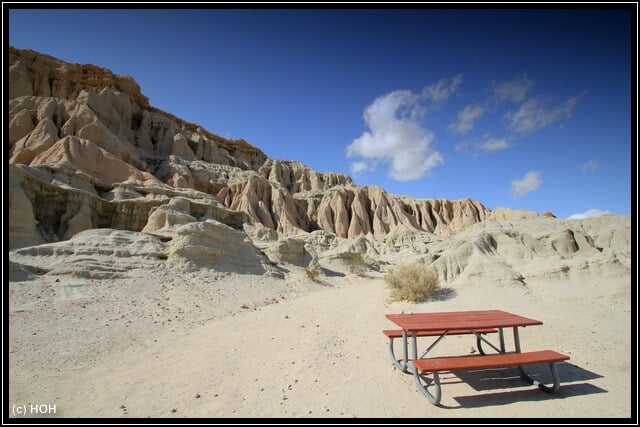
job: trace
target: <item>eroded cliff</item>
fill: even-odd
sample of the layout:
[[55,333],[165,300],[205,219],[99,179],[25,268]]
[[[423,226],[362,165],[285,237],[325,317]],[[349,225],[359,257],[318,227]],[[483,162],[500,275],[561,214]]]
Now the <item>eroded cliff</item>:
[[[379,237],[395,231],[429,232],[439,236],[451,236],[478,222],[491,218],[494,213],[475,200],[419,200],[391,195],[379,187],[355,186],[350,177],[343,174],[317,172],[299,162],[270,159],[260,150],[245,141],[220,137],[194,124],[152,107],[132,77],[115,75],[107,69],[91,65],[70,64],[33,51],[10,48],[9,156],[11,187],[11,247],[68,239],[78,232],[93,228],[110,228],[153,231],[153,224],[148,224],[152,210],[178,196],[190,201],[190,215],[194,218],[212,217],[236,228],[244,222],[274,230],[281,236],[294,236],[322,230],[342,238]],[[511,210],[496,211],[501,218],[508,218]]]

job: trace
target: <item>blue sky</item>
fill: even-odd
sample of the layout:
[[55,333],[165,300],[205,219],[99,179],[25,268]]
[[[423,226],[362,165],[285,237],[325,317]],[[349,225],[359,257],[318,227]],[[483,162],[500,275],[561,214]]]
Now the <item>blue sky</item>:
[[380,185],[390,193],[418,198],[475,199],[491,209],[505,207],[541,212],[550,211],[560,218],[591,212],[608,212],[627,215],[631,212],[631,141],[637,141],[637,134],[631,134],[631,101],[637,109],[637,93],[631,98],[631,81],[637,82],[637,73],[631,74],[631,40],[637,40],[637,27],[631,32],[631,9],[558,10],[426,9],[404,10],[223,10],[219,9],[153,10],[61,10],[13,9],[9,11],[9,45],[19,48],[30,49],[74,63],[92,63],[135,78],[152,105],[225,137],[242,138],[263,150],[270,158],[300,161],[318,171],[350,174],[357,185]]

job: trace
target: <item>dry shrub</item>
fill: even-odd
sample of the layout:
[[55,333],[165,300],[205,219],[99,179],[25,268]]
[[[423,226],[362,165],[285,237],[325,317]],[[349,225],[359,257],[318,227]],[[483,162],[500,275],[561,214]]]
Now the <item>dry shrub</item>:
[[305,270],[307,276],[310,280],[315,281],[318,277],[320,275],[320,271],[319,270],[312,267],[306,267]]
[[366,265],[363,258],[362,254],[358,252],[351,252],[344,255],[349,267],[350,272],[359,276],[364,276],[366,271]]
[[438,278],[437,273],[426,268],[423,264],[416,263],[400,265],[385,275],[385,280],[391,289],[391,298],[396,301],[403,300],[414,302],[422,302],[427,300],[438,286]]

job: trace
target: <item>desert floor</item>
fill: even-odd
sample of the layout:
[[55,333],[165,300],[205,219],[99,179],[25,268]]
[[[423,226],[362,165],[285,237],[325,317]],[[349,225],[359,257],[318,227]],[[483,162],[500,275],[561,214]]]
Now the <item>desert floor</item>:
[[[142,267],[109,280],[77,279],[77,283],[53,277],[10,283],[9,412],[24,405],[55,405],[55,414],[37,416],[76,417],[242,417],[255,418],[292,417],[399,418],[557,418],[632,417],[632,323],[630,278],[598,276],[588,280],[569,277],[563,280],[530,282],[523,286],[477,283],[439,290],[435,300],[423,303],[391,302],[382,274],[332,276],[311,283],[301,271],[285,280],[268,277],[226,273],[212,278],[196,271],[159,279],[166,272],[146,270]],[[562,386],[552,396],[521,380],[515,368],[442,374],[443,396],[440,408],[432,405],[418,392],[412,376],[396,371],[387,356],[388,341],[381,331],[395,326],[383,316],[387,313],[487,309],[496,308],[544,321],[543,325],[520,329],[523,350],[552,349],[570,355],[571,359],[558,365]],[[436,349],[441,354],[469,354],[475,342],[471,336],[447,337]],[[549,372],[547,366],[534,366],[529,369],[543,381]]]

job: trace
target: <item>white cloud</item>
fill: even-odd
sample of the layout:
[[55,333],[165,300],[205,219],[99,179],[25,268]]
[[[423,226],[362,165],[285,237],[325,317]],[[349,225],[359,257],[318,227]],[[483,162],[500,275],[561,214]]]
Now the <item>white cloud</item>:
[[526,194],[530,192],[534,191],[538,189],[542,183],[539,171],[529,171],[522,180],[513,180],[511,184],[511,191],[514,198],[521,198]]
[[580,166],[581,170],[585,172],[597,170],[599,163],[597,160],[589,160],[581,165]]
[[489,153],[508,149],[513,146],[512,142],[507,138],[492,138],[485,134],[483,142],[478,142],[466,141],[459,143],[454,146],[455,151],[465,153],[472,156],[473,158],[477,158],[483,151]]
[[595,208],[597,209],[591,209],[585,212],[581,213],[577,213],[570,216],[566,219],[579,219],[594,218],[599,217],[604,215],[613,214],[609,211],[603,211],[599,209]]
[[469,148],[471,144],[470,142],[466,141],[464,141],[464,142],[456,144],[454,147],[455,151],[463,152],[467,152],[470,153],[471,151]]
[[458,87],[462,82],[462,74],[458,74],[450,80],[441,80],[427,87],[422,90],[422,97],[430,100],[437,103],[442,102],[446,100],[456,91]]
[[369,171],[374,171],[375,169],[375,165],[368,164],[368,163],[363,161],[359,161],[357,162],[353,162],[350,169],[352,174],[356,175],[362,172]]
[[568,99],[567,101],[551,110],[548,110],[543,99],[539,97],[530,99],[523,104],[516,113],[507,113],[506,118],[509,123],[507,127],[521,134],[529,134],[548,126],[554,122],[564,117],[570,118],[579,98],[577,95]]
[[523,101],[529,89],[533,84],[533,81],[529,79],[526,75],[522,75],[514,80],[506,82],[498,83],[493,83],[493,90],[496,97],[499,101],[509,100],[513,102],[519,102]]
[[458,114],[456,121],[450,124],[448,128],[452,133],[462,135],[473,129],[474,123],[477,119],[483,115],[485,111],[485,108],[479,105],[468,105],[461,111]]
[[479,149],[482,151],[491,152],[498,151],[510,148],[511,144],[507,138],[498,139],[496,138],[491,138],[480,144]]
[[364,119],[370,131],[364,133],[347,147],[347,158],[358,157],[363,159],[354,163],[351,167],[359,171],[370,170],[380,162],[390,162],[389,177],[398,181],[406,181],[418,179],[427,174],[434,167],[444,162],[442,155],[431,147],[434,139],[434,134],[419,123],[424,115],[424,109],[418,102],[418,96],[407,90],[398,90],[379,97],[364,110]]

